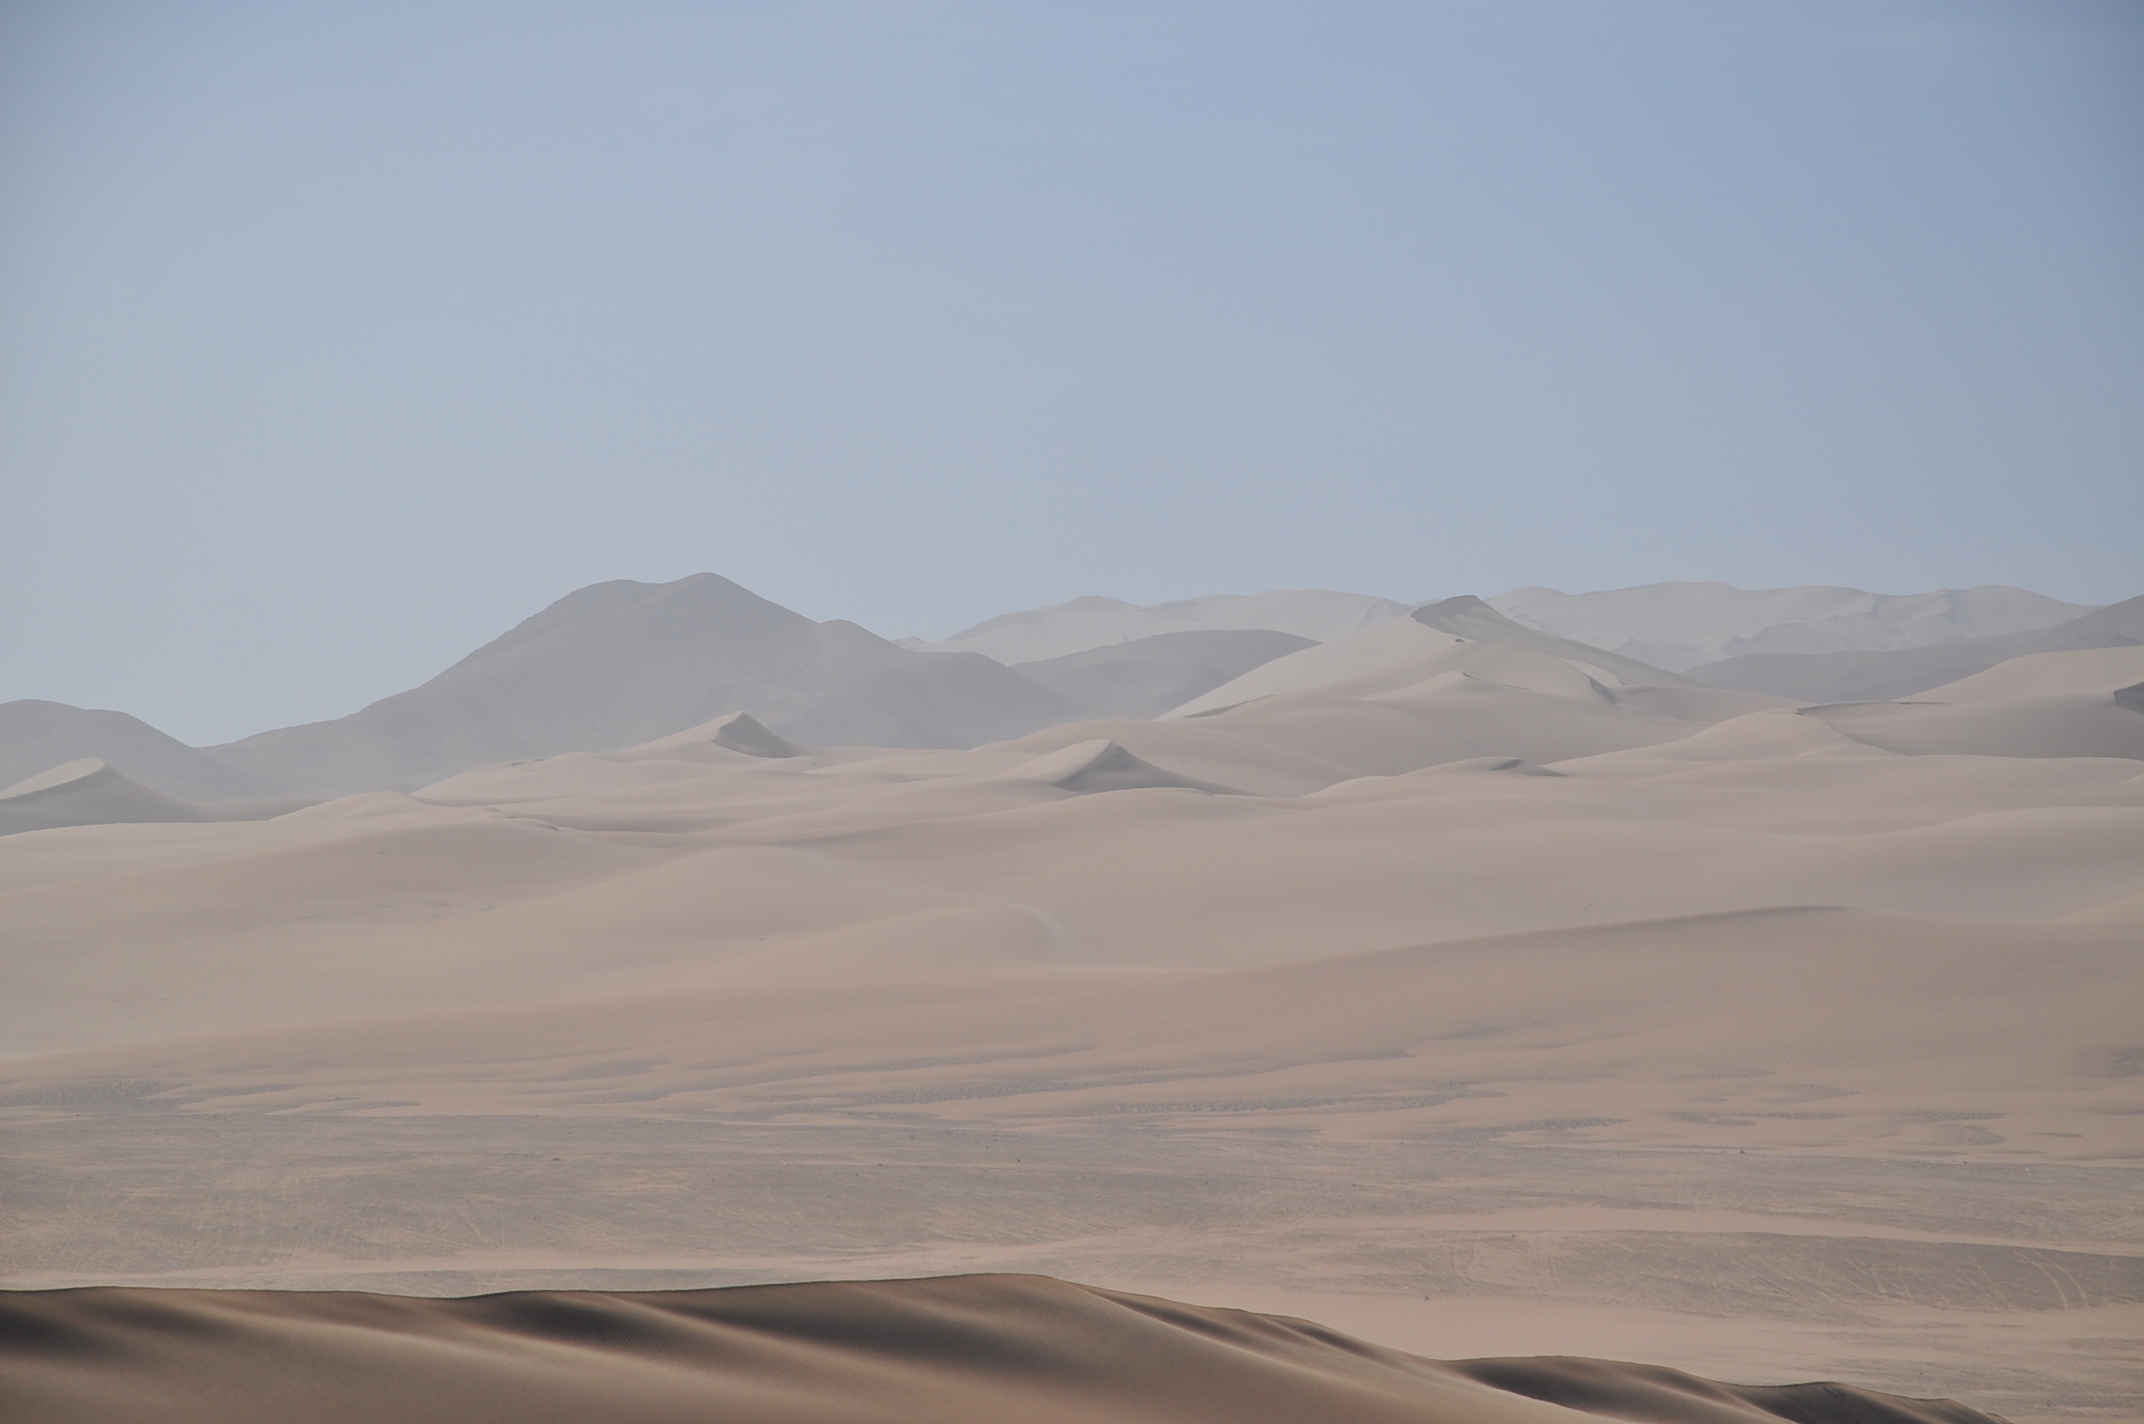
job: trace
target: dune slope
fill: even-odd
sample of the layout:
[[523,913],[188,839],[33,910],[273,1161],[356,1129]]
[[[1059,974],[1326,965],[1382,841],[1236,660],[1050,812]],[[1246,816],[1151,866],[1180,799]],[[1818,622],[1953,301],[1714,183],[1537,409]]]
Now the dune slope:
[[647,1293],[526,1292],[444,1301],[350,1294],[98,1289],[0,1296],[0,1414],[52,1424],[91,1424],[123,1418],[178,1424],[252,1424],[300,1417],[323,1424],[509,1418],[541,1424],[617,1419],[777,1424],[868,1419],[880,1424],[999,1421],[1224,1424],[1317,1420],[1340,1424],[1567,1424],[1601,1417],[1672,1424],[1986,1424],[1989,1417],[1949,1401],[1912,1400],[1829,1384],[1757,1388],[1717,1384],[1673,1371],[1579,1359],[1480,1360],[1450,1365],[1378,1348],[1303,1321],[1185,1305],[1025,1275]]
[[1909,595],[1883,595],[1853,588],[1818,586],[1747,590],[1716,583],[1669,583],[1574,595],[1537,587],[1514,590],[1488,601],[1522,623],[1680,671],[1709,662],[1746,656],[1817,656],[1851,650],[1902,650],[1958,640],[2021,634],[2085,615],[2089,609],[2010,586],[1982,586]]
[[1785,652],[1738,655],[1687,669],[1689,677],[1713,687],[1770,693],[1818,703],[1904,698],[1976,674],[2012,658],[2028,655],[2138,646],[2144,642],[2144,598],[2139,596],[2038,630],[1882,650],[1851,649],[1820,653]]
[[1278,631],[1254,630],[1207,630],[1162,634],[1016,666],[1015,671],[1077,702],[1092,717],[1152,718],[1272,659],[1315,645],[1313,640]]
[[115,711],[90,710],[50,701],[22,700],[0,704],[0,785],[11,785],[72,761],[94,759],[109,763],[133,781],[164,795],[184,800],[215,801],[287,795],[288,789],[273,779],[236,770],[207,753],[188,746],[133,716]]

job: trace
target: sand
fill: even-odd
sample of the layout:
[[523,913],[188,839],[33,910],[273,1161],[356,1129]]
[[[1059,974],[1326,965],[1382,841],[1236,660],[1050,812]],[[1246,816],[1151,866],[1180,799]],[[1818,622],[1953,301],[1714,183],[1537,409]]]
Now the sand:
[[1276,631],[1322,643],[1383,622],[1407,616],[1414,605],[1371,596],[1324,590],[1297,590],[1245,595],[1213,595],[1143,607],[1107,597],[1082,597],[1063,604],[1002,614],[941,640],[904,639],[905,646],[935,651],[979,653],[1011,666],[1059,658],[1084,651],[1178,633],[1241,630]]
[[1520,588],[1488,600],[1498,611],[1526,625],[1682,672],[1710,662],[1740,657],[1815,656],[1853,651],[1892,651],[1923,648],[1934,644],[2025,634],[2084,616],[2093,610],[2014,587],[1991,585],[1890,596],[1853,588],[1817,586],[1746,590],[1716,583],[1669,583],[1574,595],[1539,587]]
[[[1750,1386],[1816,1379],[1965,1403],[2016,1420],[2129,1418],[2144,1371],[2144,1234],[2134,1210],[2144,1152],[2144,759],[2123,650],[2043,654],[1910,705],[1848,710],[1669,684],[1396,619],[1250,671],[1280,684],[1166,719],[1078,721],[966,751],[805,745],[733,715],[623,751],[508,763],[249,822],[77,825],[0,836],[0,1111],[11,1231],[0,1286],[360,1290],[433,1298],[499,1290],[640,1291],[1011,1271],[1078,1281],[854,1288],[897,1315],[928,1289],[1015,1335],[1052,1311],[1103,1312],[1150,1368],[1101,1371],[997,1344],[915,1358],[916,1417],[1204,1418],[1156,1393],[1216,1339],[1247,1339],[1228,1359],[1324,1391],[1269,1417],[1545,1419],[1564,1415],[1485,1376],[1392,1357],[1588,1356],[1639,1361]],[[779,1332],[736,1344],[725,1306],[637,1299],[556,1308],[673,1323],[576,1374],[556,1338],[502,1304],[157,1295],[11,1297],[6,1309],[65,1317],[125,1367],[51,1366],[48,1417],[109,1417],[212,1366],[202,1339],[372,1379],[397,1354],[539,1403],[563,1376],[680,1412],[725,1400],[739,1418],[846,1417],[888,1377],[840,1350],[749,1403],[719,1361],[780,1355]],[[1638,1407],[1622,1366],[1524,1366],[1560,1379],[1605,1369],[1623,1418],[1745,1418],[1749,1397]],[[1115,1291],[1309,1318],[1377,1344],[1364,1352],[1291,1327],[1129,1304]]]
[[1029,1277],[979,1276],[893,1283],[843,1283],[643,1294],[521,1293],[446,1302],[359,1295],[94,1290],[0,1297],[0,1412],[54,1424],[127,1418],[181,1423],[302,1417],[320,1421],[592,1420],[871,1421],[924,1424],[1011,1420],[1242,1424],[1311,1419],[1381,1424],[1553,1424],[1604,1417],[1723,1424],[1851,1417],[1858,1424],[1988,1424],[1986,1416],[1948,1401],[1908,1400],[1834,1386],[1739,1389],[1663,1370],[1571,1358],[1434,1362],[1367,1345],[1306,1322],[1194,1306]]
[[1689,677],[1711,686],[1772,693],[1814,703],[1833,703],[1917,697],[1927,689],[1952,683],[2012,659],[2035,654],[2130,647],[2144,643],[2144,597],[2137,597],[2040,629],[1873,651],[1851,649],[1820,653],[1760,653],[1739,655],[1688,668]]

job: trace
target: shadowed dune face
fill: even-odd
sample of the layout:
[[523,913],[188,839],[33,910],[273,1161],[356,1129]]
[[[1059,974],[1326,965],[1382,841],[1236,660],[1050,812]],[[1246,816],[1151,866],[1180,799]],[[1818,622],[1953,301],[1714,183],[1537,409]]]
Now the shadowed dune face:
[[445,1300],[354,1294],[97,1289],[0,1295],[0,1414],[52,1424],[151,1418],[166,1424],[250,1424],[299,1418],[326,1424],[507,1418],[541,1424],[608,1419],[780,1424],[868,1419],[880,1424],[1030,1421],[1228,1424],[1314,1420],[1345,1424],[1554,1424],[1600,1417],[1677,1424],[1987,1424],[1988,1416],[1948,1401],[1912,1400],[1829,1384],[1752,1387],[1722,1385],[1670,1370],[1562,1357],[1442,1363],[1379,1348],[1302,1321],[1087,1288],[1032,1275],[971,1277],[653,1293],[530,1292]]

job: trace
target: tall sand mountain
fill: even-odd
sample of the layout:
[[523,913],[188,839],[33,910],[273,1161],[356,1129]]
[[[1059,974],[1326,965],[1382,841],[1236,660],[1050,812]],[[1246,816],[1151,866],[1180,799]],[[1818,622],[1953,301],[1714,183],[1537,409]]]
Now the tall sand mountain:
[[1077,715],[1078,705],[989,659],[970,653],[927,653],[899,647],[848,621],[814,622],[711,573],[658,585],[613,580],[571,593],[421,686],[332,721],[276,730],[206,750],[240,771],[303,791],[409,788],[490,762],[627,747],[737,711],[749,711],[778,734],[809,742],[907,747],[957,747],[1012,736]]
[[1061,657],[1015,665],[1016,671],[1074,701],[1088,717],[1153,718],[1275,658],[1316,645],[1312,639],[1274,630],[1245,629],[1165,633],[1068,654]]

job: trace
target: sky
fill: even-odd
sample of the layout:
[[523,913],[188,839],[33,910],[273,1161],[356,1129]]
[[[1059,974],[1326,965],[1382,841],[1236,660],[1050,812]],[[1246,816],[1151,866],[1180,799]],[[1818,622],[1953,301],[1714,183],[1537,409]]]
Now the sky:
[[850,618],[885,636],[943,636],[997,613],[1099,593],[1135,601],[1316,586],[1414,599],[1542,584],[1577,592],[1684,578],[1910,591],[1998,582],[2095,604],[2144,593],[2144,12],[2134,3],[1433,0],[1404,4],[1113,3],[271,4],[0,4],[0,694],[122,709],[197,745],[342,713],[419,682],[577,586],[716,571],[812,618]]

